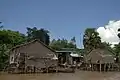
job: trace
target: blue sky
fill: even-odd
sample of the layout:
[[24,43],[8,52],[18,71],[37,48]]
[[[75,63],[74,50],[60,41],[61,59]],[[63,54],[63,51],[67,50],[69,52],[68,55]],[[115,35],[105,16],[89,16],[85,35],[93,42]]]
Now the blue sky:
[[82,37],[84,33],[84,30],[88,27],[93,27],[98,28],[99,26],[103,26],[107,24],[109,20],[119,20],[120,18],[120,0],[0,0],[0,21],[4,22],[4,27],[7,29],[17,30],[23,33],[27,32],[26,31],[26,27],[32,27],[36,26],[38,28],[44,28],[50,31],[51,39],[56,38],[54,39],[61,38],[65,38],[69,40],[74,36],[76,37],[76,39],[78,47],[81,47],[82,45]]

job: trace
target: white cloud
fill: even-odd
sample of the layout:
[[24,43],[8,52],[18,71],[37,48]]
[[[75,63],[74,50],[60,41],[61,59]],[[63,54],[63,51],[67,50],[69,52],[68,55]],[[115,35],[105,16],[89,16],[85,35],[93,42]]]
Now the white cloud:
[[114,45],[114,44],[118,44],[120,41],[120,40],[117,35],[118,33],[118,28],[120,28],[120,20],[116,21],[109,21],[109,23],[103,27],[99,27],[97,30],[97,33],[98,31],[100,38],[101,36],[101,41],[103,42],[107,42]]

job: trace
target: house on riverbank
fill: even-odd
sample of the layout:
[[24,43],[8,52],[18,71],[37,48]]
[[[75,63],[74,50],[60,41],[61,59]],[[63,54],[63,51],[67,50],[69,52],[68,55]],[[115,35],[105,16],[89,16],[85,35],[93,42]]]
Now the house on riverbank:
[[82,57],[81,54],[76,52],[75,50],[59,50],[61,51],[56,51],[56,53],[58,56],[58,64],[61,65],[66,65],[64,64],[69,65],[74,65],[76,62],[76,65],[80,63],[83,59],[83,55]]
[[86,64],[87,69],[92,70],[92,71],[95,70],[100,71],[104,71],[109,68],[110,69],[112,69],[115,62],[114,59],[113,53],[110,51],[106,49],[101,49],[100,48],[92,50],[89,54],[84,57],[85,60],[84,61]]
[[24,44],[19,45],[11,49],[9,59],[9,64],[10,64],[9,68],[14,67],[14,70],[21,71],[25,72],[32,71],[39,71],[44,68],[55,67],[57,66],[57,59],[56,52],[52,49],[43,43],[39,40],[35,39],[37,40],[33,40]]

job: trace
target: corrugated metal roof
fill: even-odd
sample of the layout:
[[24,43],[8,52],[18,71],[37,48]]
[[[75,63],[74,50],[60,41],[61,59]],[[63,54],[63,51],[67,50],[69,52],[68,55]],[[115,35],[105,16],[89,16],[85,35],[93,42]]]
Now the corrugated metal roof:
[[71,53],[70,56],[75,57],[81,57],[81,55],[80,55],[76,53],[76,54]]
[[71,52],[71,53],[76,51],[56,51],[57,53],[61,52],[65,53],[63,52]]

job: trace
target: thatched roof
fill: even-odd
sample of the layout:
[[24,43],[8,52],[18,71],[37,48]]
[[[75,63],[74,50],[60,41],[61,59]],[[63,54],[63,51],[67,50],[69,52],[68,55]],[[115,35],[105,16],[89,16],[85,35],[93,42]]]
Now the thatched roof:
[[33,39],[35,40],[32,40],[23,44],[18,45],[14,47],[9,51],[11,51],[17,48],[21,48],[20,47],[28,45],[37,41],[47,48],[51,50],[53,52],[55,52],[52,48],[48,47],[48,46],[38,39]]
[[112,54],[113,53],[106,49],[96,49],[92,50],[86,57],[85,55],[85,62],[88,63],[96,63],[94,64],[100,63],[104,64],[105,63],[114,63],[114,58]]

